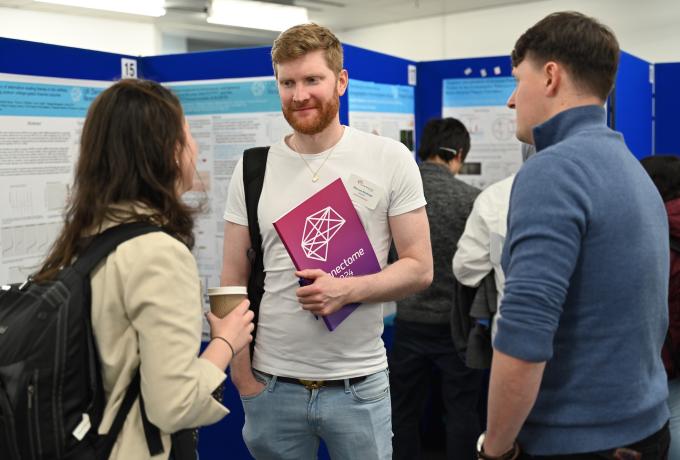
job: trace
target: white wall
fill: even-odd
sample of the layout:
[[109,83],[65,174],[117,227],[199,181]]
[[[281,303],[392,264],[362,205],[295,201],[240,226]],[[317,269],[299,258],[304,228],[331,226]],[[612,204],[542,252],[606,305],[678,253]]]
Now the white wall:
[[436,17],[367,28],[339,31],[338,35],[343,42],[418,61],[501,55],[509,54],[516,40],[526,29],[551,12],[569,10],[576,10],[597,18],[615,31],[623,50],[651,62],[680,62],[680,0],[546,0],[529,3]]
[[174,35],[166,34],[161,34],[161,47],[160,51],[153,54],[179,54],[188,53],[187,38]]
[[0,37],[10,38],[111,52],[115,53],[142,56],[160,54],[161,48],[161,35],[152,23],[126,21],[80,16],[7,8],[0,8]]

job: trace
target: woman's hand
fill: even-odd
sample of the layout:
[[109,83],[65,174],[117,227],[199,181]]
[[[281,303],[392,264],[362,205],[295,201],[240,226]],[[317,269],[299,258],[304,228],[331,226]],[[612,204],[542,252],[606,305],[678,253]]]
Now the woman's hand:
[[253,319],[255,314],[249,308],[249,302],[246,298],[227,315],[223,318],[219,318],[210,312],[206,313],[206,317],[210,326],[211,337],[221,337],[226,340],[233,348],[234,353],[238,353],[252,341],[252,333],[254,329]]

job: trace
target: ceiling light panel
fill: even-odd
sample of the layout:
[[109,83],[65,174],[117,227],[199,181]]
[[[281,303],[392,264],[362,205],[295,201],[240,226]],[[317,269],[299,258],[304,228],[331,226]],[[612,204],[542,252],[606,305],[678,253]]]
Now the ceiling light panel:
[[213,0],[207,20],[209,23],[240,27],[278,31],[282,31],[295,25],[309,22],[307,8],[301,7],[256,1],[238,0]]
[[156,17],[164,16],[166,12],[164,6],[165,0],[35,0],[35,2],[78,7],[123,13]]

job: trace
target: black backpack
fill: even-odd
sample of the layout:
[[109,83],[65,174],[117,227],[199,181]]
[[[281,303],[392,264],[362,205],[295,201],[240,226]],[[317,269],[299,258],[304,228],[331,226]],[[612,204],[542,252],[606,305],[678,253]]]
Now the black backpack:
[[[136,236],[162,230],[158,227],[142,222],[119,225],[95,237],[75,263],[61,270],[55,280],[42,283],[32,283],[30,279],[21,285],[5,285],[0,289],[0,457],[4,460],[65,459],[107,459],[128,413],[139,392],[139,370],[129,387],[108,435],[100,437],[97,433],[104,407],[104,398],[98,360],[90,319],[91,296],[90,273],[118,244]],[[150,451],[162,452],[160,433],[146,418],[142,403],[144,426]]]
[[[244,189],[251,245],[247,255],[251,265],[251,271],[248,282],[248,296],[250,303],[250,308],[254,313],[254,321],[255,325],[259,314],[259,306],[264,293],[264,281],[265,277],[263,259],[262,240],[257,213],[258,206],[263,184],[269,147],[256,147],[244,151],[243,164]],[[251,344],[251,360],[256,334],[256,328],[253,332],[253,340]]]

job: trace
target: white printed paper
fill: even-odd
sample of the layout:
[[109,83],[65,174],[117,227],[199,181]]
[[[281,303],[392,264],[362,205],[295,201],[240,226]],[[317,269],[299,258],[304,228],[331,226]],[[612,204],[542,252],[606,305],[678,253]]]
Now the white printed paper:
[[442,117],[453,117],[458,119],[467,127],[471,137],[471,149],[465,161],[463,168],[457,177],[461,180],[482,189],[517,172],[522,163],[520,142],[516,138],[515,112],[507,107],[506,103],[515,87],[515,80],[510,77],[494,77],[492,78],[468,78],[448,79],[443,81],[443,94]]
[[21,282],[37,270],[63,225],[63,212],[69,193],[79,149],[79,141],[84,118],[91,102],[110,82],[88,81],[0,74],[0,282]]

